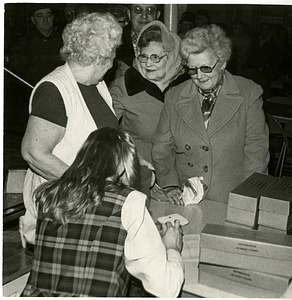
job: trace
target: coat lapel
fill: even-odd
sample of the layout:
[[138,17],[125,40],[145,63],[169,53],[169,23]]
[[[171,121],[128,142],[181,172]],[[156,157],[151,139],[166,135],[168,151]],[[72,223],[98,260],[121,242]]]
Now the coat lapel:
[[214,108],[211,117],[208,128],[208,134],[210,138],[213,135],[225,125],[236,113],[244,100],[243,96],[240,95],[238,88],[235,81],[230,73],[226,71],[226,76],[225,74],[223,85],[219,94]]
[[215,105],[207,131],[205,127],[202,115],[199,94],[193,82],[190,80],[180,94],[181,100],[176,105],[177,112],[180,116],[196,133],[199,136],[207,142],[211,136],[215,134],[219,130],[232,118],[240,106],[244,99],[239,94],[238,88],[231,74],[227,70],[226,72],[223,84]]
[[185,122],[190,127],[195,131],[198,136],[199,136],[207,142],[208,142],[208,135],[204,123],[202,115],[198,92],[195,86],[191,80],[189,80],[188,83],[182,91],[180,97],[181,95],[181,100],[177,102],[176,107],[177,112],[179,115]]

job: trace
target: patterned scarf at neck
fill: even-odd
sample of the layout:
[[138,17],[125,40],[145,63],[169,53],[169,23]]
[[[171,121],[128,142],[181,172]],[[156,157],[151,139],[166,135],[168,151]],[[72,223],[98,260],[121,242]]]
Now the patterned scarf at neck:
[[206,127],[208,126],[209,120],[217,99],[217,97],[220,91],[220,89],[223,83],[223,75],[219,83],[216,87],[211,90],[207,91],[205,91],[201,90],[198,86],[197,88],[199,92],[203,97],[202,105],[201,109],[203,114],[203,117]]

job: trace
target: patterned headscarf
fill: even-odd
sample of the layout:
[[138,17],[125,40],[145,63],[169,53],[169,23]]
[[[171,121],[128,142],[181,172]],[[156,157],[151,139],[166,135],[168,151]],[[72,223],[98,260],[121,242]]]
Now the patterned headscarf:
[[[165,51],[167,51],[168,57],[166,65],[166,77],[161,81],[166,83],[170,82],[177,78],[178,76],[184,72],[183,70],[182,61],[179,53],[179,49],[181,41],[180,37],[176,34],[168,30],[166,26],[162,22],[158,21],[152,21],[143,27],[141,31],[138,36],[137,43],[138,44],[141,36],[146,29],[152,26],[156,26],[160,28],[162,37],[162,43]],[[137,46],[137,51],[135,54],[136,58],[134,60],[133,66],[137,69],[142,76],[141,68],[141,64],[137,57],[140,53],[140,48]]]

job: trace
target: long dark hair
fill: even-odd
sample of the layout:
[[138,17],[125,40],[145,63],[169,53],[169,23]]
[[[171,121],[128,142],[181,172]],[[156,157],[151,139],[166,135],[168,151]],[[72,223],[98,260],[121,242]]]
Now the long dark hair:
[[138,174],[138,158],[136,149],[133,140],[129,134],[120,130],[107,127],[93,131],[89,136],[79,151],[73,163],[62,176],[58,179],[46,182],[35,191],[36,201],[43,218],[48,218],[57,223],[66,224],[70,218],[78,219],[83,216],[87,209],[95,207],[99,205],[106,191],[111,191],[115,192],[126,186],[136,188],[139,181]]

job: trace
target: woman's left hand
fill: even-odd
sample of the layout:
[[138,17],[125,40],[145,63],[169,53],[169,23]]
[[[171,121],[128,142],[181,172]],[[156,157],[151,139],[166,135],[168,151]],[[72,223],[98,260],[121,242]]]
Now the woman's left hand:
[[184,203],[181,197],[182,192],[180,188],[178,187],[168,187],[163,189],[165,194],[170,202],[173,204],[182,205],[183,207]]

